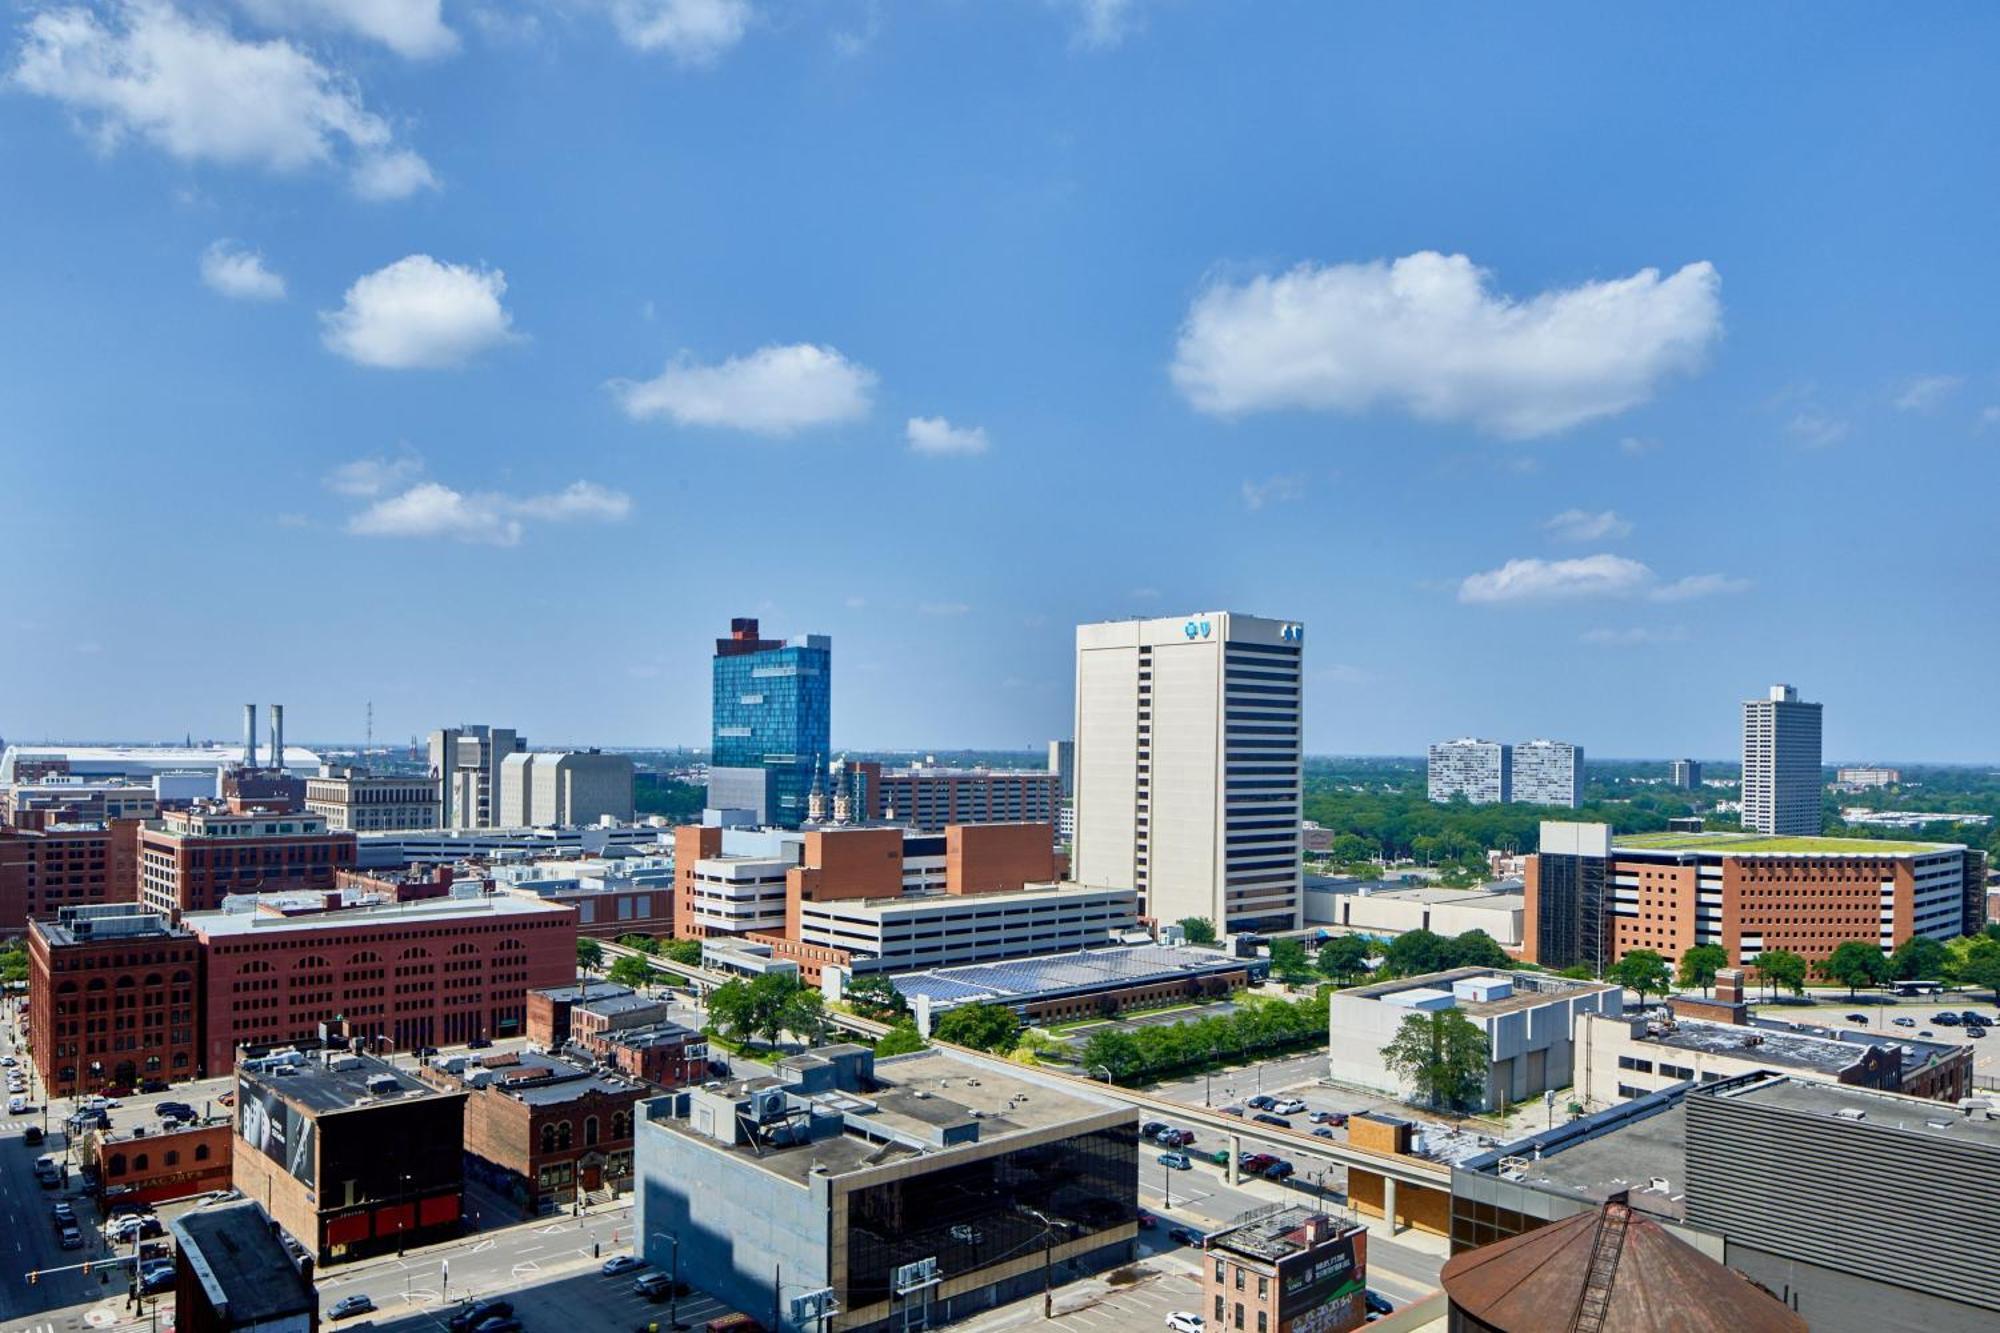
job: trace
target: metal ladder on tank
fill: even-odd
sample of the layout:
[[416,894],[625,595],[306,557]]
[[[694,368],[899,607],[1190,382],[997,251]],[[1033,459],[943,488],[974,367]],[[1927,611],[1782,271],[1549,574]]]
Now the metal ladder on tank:
[[1626,1197],[1622,1194],[1607,1201],[1603,1206],[1595,1233],[1592,1253],[1584,1284],[1568,1327],[1571,1333],[1600,1333],[1604,1326],[1616,1273],[1622,1252],[1630,1211]]

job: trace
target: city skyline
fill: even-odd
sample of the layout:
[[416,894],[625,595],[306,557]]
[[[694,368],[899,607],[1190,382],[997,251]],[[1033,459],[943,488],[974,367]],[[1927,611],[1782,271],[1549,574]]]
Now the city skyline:
[[[870,7],[719,5],[737,20],[699,31],[618,21],[606,6],[545,7],[510,23],[470,4],[412,5],[402,24],[318,6],[159,0],[18,10],[0,28],[0,234],[11,317],[0,326],[0,524],[22,564],[1,625],[0,736],[229,736],[236,699],[285,697],[298,736],[402,738],[466,717],[506,718],[554,744],[699,744],[708,727],[706,627],[740,614],[841,644],[834,748],[1033,747],[1068,730],[1073,625],[1231,606],[1314,625],[1306,752],[1415,755],[1440,735],[1566,736],[1600,756],[1735,753],[1736,703],[1770,680],[1807,679],[1828,708],[1829,759],[1964,763],[2000,760],[2000,728],[1981,710],[1993,558],[1973,543],[2000,468],[2000,373],[1990,361],[1996,258],[1964,221],[2000,204],[1977,130],[2000,105],[1984,67],[2000,15],[1964,10],[1916,26],[1846,9],[1815,16],[1812,43],[1779,11],[1455,11],[1441,20],[1303,6],[1277,23],[1208,3]],[[1885,643],[1952,641],[1919,667]],[[1853,538],[1888,527],[1895,558],[1869,557]]]

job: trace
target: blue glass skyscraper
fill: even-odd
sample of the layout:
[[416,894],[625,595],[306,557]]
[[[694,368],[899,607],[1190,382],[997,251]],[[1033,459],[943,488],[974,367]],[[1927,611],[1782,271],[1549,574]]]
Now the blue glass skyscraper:
[[757,822],[795,829],[806,819],[810,796],[816,786],[824,790],[830,737],[831,637],[812,634],[787,641],[763,640],[755,618],[732,619],[730,637],[717,640],[713,666],[713,727],[708,806],[716,808],[749,810]]

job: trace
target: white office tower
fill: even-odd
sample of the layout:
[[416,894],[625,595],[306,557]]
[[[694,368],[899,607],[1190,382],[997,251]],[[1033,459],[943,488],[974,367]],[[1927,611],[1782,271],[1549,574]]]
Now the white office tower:
[[1505,743],[1467,737],[1429,745],[1427,775],[1428,799],[1443,804],[1460,794],[1471,804],[1505,803],[1513,799],[1513,747]]
[[1512,747],[1512,798],[1514,802],[1575,808],[1580,807],[1583,782],[1584,756],[1582,748],[1568,743],[1539,739]]
[[1775,683],[1765,699],[1743,702],[1741,821],[1745,830],[1776,835],[1818,835],[1822,830],[1822,704],[1800,701],[1796,687]]
[[1075,751],[1075,880],[1088,886],[1137,888],[1143,913],[1168,924],[1189,917],[1207,918],[1223,933],[1301,928],[1302,624],[1224,612],[1164,619],[1105,622],[1078,626]]

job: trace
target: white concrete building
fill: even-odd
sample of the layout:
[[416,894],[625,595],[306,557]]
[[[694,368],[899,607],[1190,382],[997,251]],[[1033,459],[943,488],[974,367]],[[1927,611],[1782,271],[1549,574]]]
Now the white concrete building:
[[799,938],[803,944],[844,949],[855,955],[856,972],[905,971],[1036,956],[1113,945],[1137,927],[1137,897],[1132,889],[1093,889],[1070,884],[1035,885],[1020,891],[971,894],[936,894],[890,899],[807,901],[801,903]]
[[1777,835],[1816,835],[1822,831],[1822,704],[1802,701],[1795,686],[1775,683],[1764,699],[1743,702],[1742,777],[1742,825],[1744,830]]
[[1306,883],[1306,924],[1330,926],[1342,932],[1387,937],[1421,929],[1449,937],[1476,929],[1484,932],[1504,948],[1518,949],[1522,942],[1524,897],[1520,885],[1491,885],[1484,889],[1458,890],[1431,885],[1385,886],[1362,881],[1308,879]]
[[1301,913],[1302,624],[1222,612],[1081,625],[1077,631],[1074,879],[1090,887],[1137,888],[1141,911],[1162,921],[1206,917],[1222,932],[1298,929]]
[[634,764],[627,756],[590,752],[531,752],[506,755],[500,765],[498,795],[493,807],[499,827],[574,826],[597,823],[607,818],[622,824],[633,817]]
[[1583,1013],[1622,1014],[1623,988],[1610,984],[1561,978],[1550,974],[1463,968],[1333,992],[1329,1006],[1329,1076],[1332,1080],[1408,1099],[1415,1094],[1385,1063],[1380,1052],[1394,1039],[1404,1020],[1414,1014],[1453,1010],[1486,1033],[1491,1062],[1478,1111],[1519,1104],[1572,1083],[1575,1024]]
[[1537,739],[1514,746],[1512,750],[1512,800],[1523,803],[1577,808],[1581,803],[1584,769],[1583,747],[1560,741]]
[[1427,781],[1428,798],[1434,802],[1449,802],[1454,796],[1461,795],[1471,804],[1506,803],[1513,799],[1512,784],[1513,747],[1502,742],[1468,737],[1430,745],[1428,752]]

